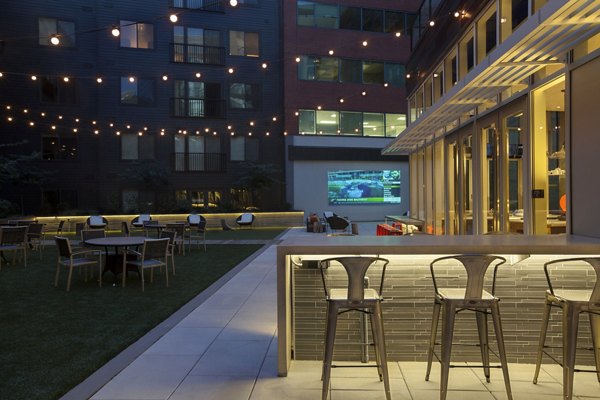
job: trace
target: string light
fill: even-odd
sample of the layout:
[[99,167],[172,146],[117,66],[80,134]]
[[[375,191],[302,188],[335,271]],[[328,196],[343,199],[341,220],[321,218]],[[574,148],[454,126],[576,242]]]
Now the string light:
[[37,80],[37,76],[36,75],[32,75],[31,78],[31,80],[36,81]]
[[366,91],[362,91],[361,94],[362,96],[366,96],[367,94],[367,92]]
[[268,67],[267,63],[262,63],[261,67],[264,69],[266,69]]
[[0,74],[0,78],[3,77],[3,73],[1,71]]
[[162,75],[162,79],[163,81],[167,81],[168,79],[168,73],[167,75],[166,73]]
[[232,7],[236,7],[238,5],[238,1],[236,0],[230,0],[229,3]]
[[234,73],[234,69],[233,68],[229,68],[228,71],[229,74],[233,74]]
[[202,76],[200,72],[196,72],[195,77],[197,78],[201,78],[201,76]]
[[50,43],[55,46],[60,44],[60,40],[58,35],[56,34],[52,34],[50,38]]
[[301,60],[301,58],[300,57],[296,57],[295,60],[298,64]]
[[395,35],[397,37],[401,37],[401,32],[396,32]]
[[170,21],[174,23],[176,23],[178,21],[178,17],[177,14],[171,14],[169,17]]
[[114,25],[113,26],[111,30],[111,34],[115,37],[119,37],[120,35],[120,30],[118,26]]
[[97,83],[102,83],[103,81],[102,77],[97,77],[96,80]]
[[69,77],[65,77],[67,76],[63,77],[63,81],[65,82],[69,82],[70,81]]
[[362,46],[364,47],[368,46],[368,42],[366,40],[362,42]]
[[330,50],[328,51],[329,55],[334,55],[334,50]]

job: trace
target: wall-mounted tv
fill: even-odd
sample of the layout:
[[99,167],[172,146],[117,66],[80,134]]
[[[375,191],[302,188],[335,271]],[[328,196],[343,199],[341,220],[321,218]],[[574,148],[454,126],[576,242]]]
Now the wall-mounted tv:
[[329,205],[370,204],[399,204],[401,201],[400,189],[401,185],[401,177],[400,170],[348,170],[344,171],[328,171],[328,199]]

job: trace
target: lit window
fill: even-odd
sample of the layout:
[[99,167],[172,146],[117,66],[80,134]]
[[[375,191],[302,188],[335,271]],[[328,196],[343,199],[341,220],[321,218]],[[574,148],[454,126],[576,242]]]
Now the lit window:
[[154,81],[150,79],[135,79],[132,83],[129,77],[121,77],[121,104],[127,104],[145,106],[149,106],[154,105]]
[[259,107],[260,97],[260,86],[256,85],[239,83],[233,83],[230,85],[229,100],[229,104],[231,108],[242,109],[256,109]]
[[239,56],[258,57],[260,56],[259,45],[259,34],[257,33],[237,31],[230,31],[229,40],[230,38],[229,49],[230,47],[229,55]]
[[124,21],[120,21],[120,46],[129,48],[152,49],[154,48],[154,25],[147,23],[137,23],[133,21]]

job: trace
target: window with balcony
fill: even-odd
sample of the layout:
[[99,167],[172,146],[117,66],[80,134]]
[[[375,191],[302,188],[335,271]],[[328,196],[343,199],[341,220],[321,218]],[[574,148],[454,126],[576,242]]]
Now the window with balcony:
[[215,137],[191,136],[183,135],[179,134],[174,136],[174,167],[175,171],[223,171],[224,169],[220,145],[220,139]]
[[39,81],[40,85],[41,101],[45,103],[60,104],[76,104],[76,85],[74,80],[70,79],[68,82],[61,78],[53,76],[48,76],[46,77],[41,77]]
[[121,77],[121,104],[125,104],[143,106],[150,106],[154,105],[155,98],[154,89],[154,80],[151,79],[128,77]]
[[224,58],[225,56],[224,49],[221,45],[221,36],[220,31],[198,28],[174,26],[173,47],[173,61],[179,63],[194,63],[220,65],[224,65]]
[[154,49],[154,28],[153,24],[147,23],[143,23],[132,21],[120,20],[120,46],[127,48],[150,49]]
[[235,56],[260,57],[259,42],[259,34],[254,32],[230,31],[229,34],[229,55]]
[[219,117],[223,116],[223,101],[221,95],[221,87],[219,83],[213,83],[192,81],[176,80],[174,83],[174,96],[172,106],[172,115],[178,117]]
[[59,37],[61,47],[74,47],[76,43],[75,26],[75,22],[60,20],[55,18],[39,17],[38,22],[39,38],[38,43],[43,46],[47,46],[51,45],[50,40],[54,35]]
[[[181,8],[198,10],[213,11],[224,11],[224,4],[222,1],[214,0],[172,0],[170,5],[174,8]],[[242,3],[242,0],[238,0],[238,3]]]
[[239,109],[258,109],[260,104],[260,85],[239,83],[230,83],[229,98],[229,104],[230,108]]

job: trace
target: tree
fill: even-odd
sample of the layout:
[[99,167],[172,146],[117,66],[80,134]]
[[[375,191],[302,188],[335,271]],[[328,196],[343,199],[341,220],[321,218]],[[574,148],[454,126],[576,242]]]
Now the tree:
[[[34,185],[38,186],[51,175],[51,172],[44,170],[33,165],[33,162],[39,160],[39,152],[33,152],[29,154],[17,154],[9,153],[0,155],[0,187],[7,184],[20,188],[21,192],[21,214],[24,214],[23,203],[23,190],[25,185]],[[0,213],[8,213],[12,211],[11,208],[12,203],[6,199],[0,199]],[[20,142],[0,144],[0,149],[4,153],[4,149],[10,149],[24,145],[29,142],[25,140]]]
[[265,189],[271,188],[274,184],[281,184],[282,182],[278,177],[281,173],[281,169],[276,164],[258,164],[251,162],[244,162],[240,164],[241,175],[233,184],[232,186],[246,189],[250,195],[250,204],[246,204],[245,206],[257,206],[261,204],[261,192]]

